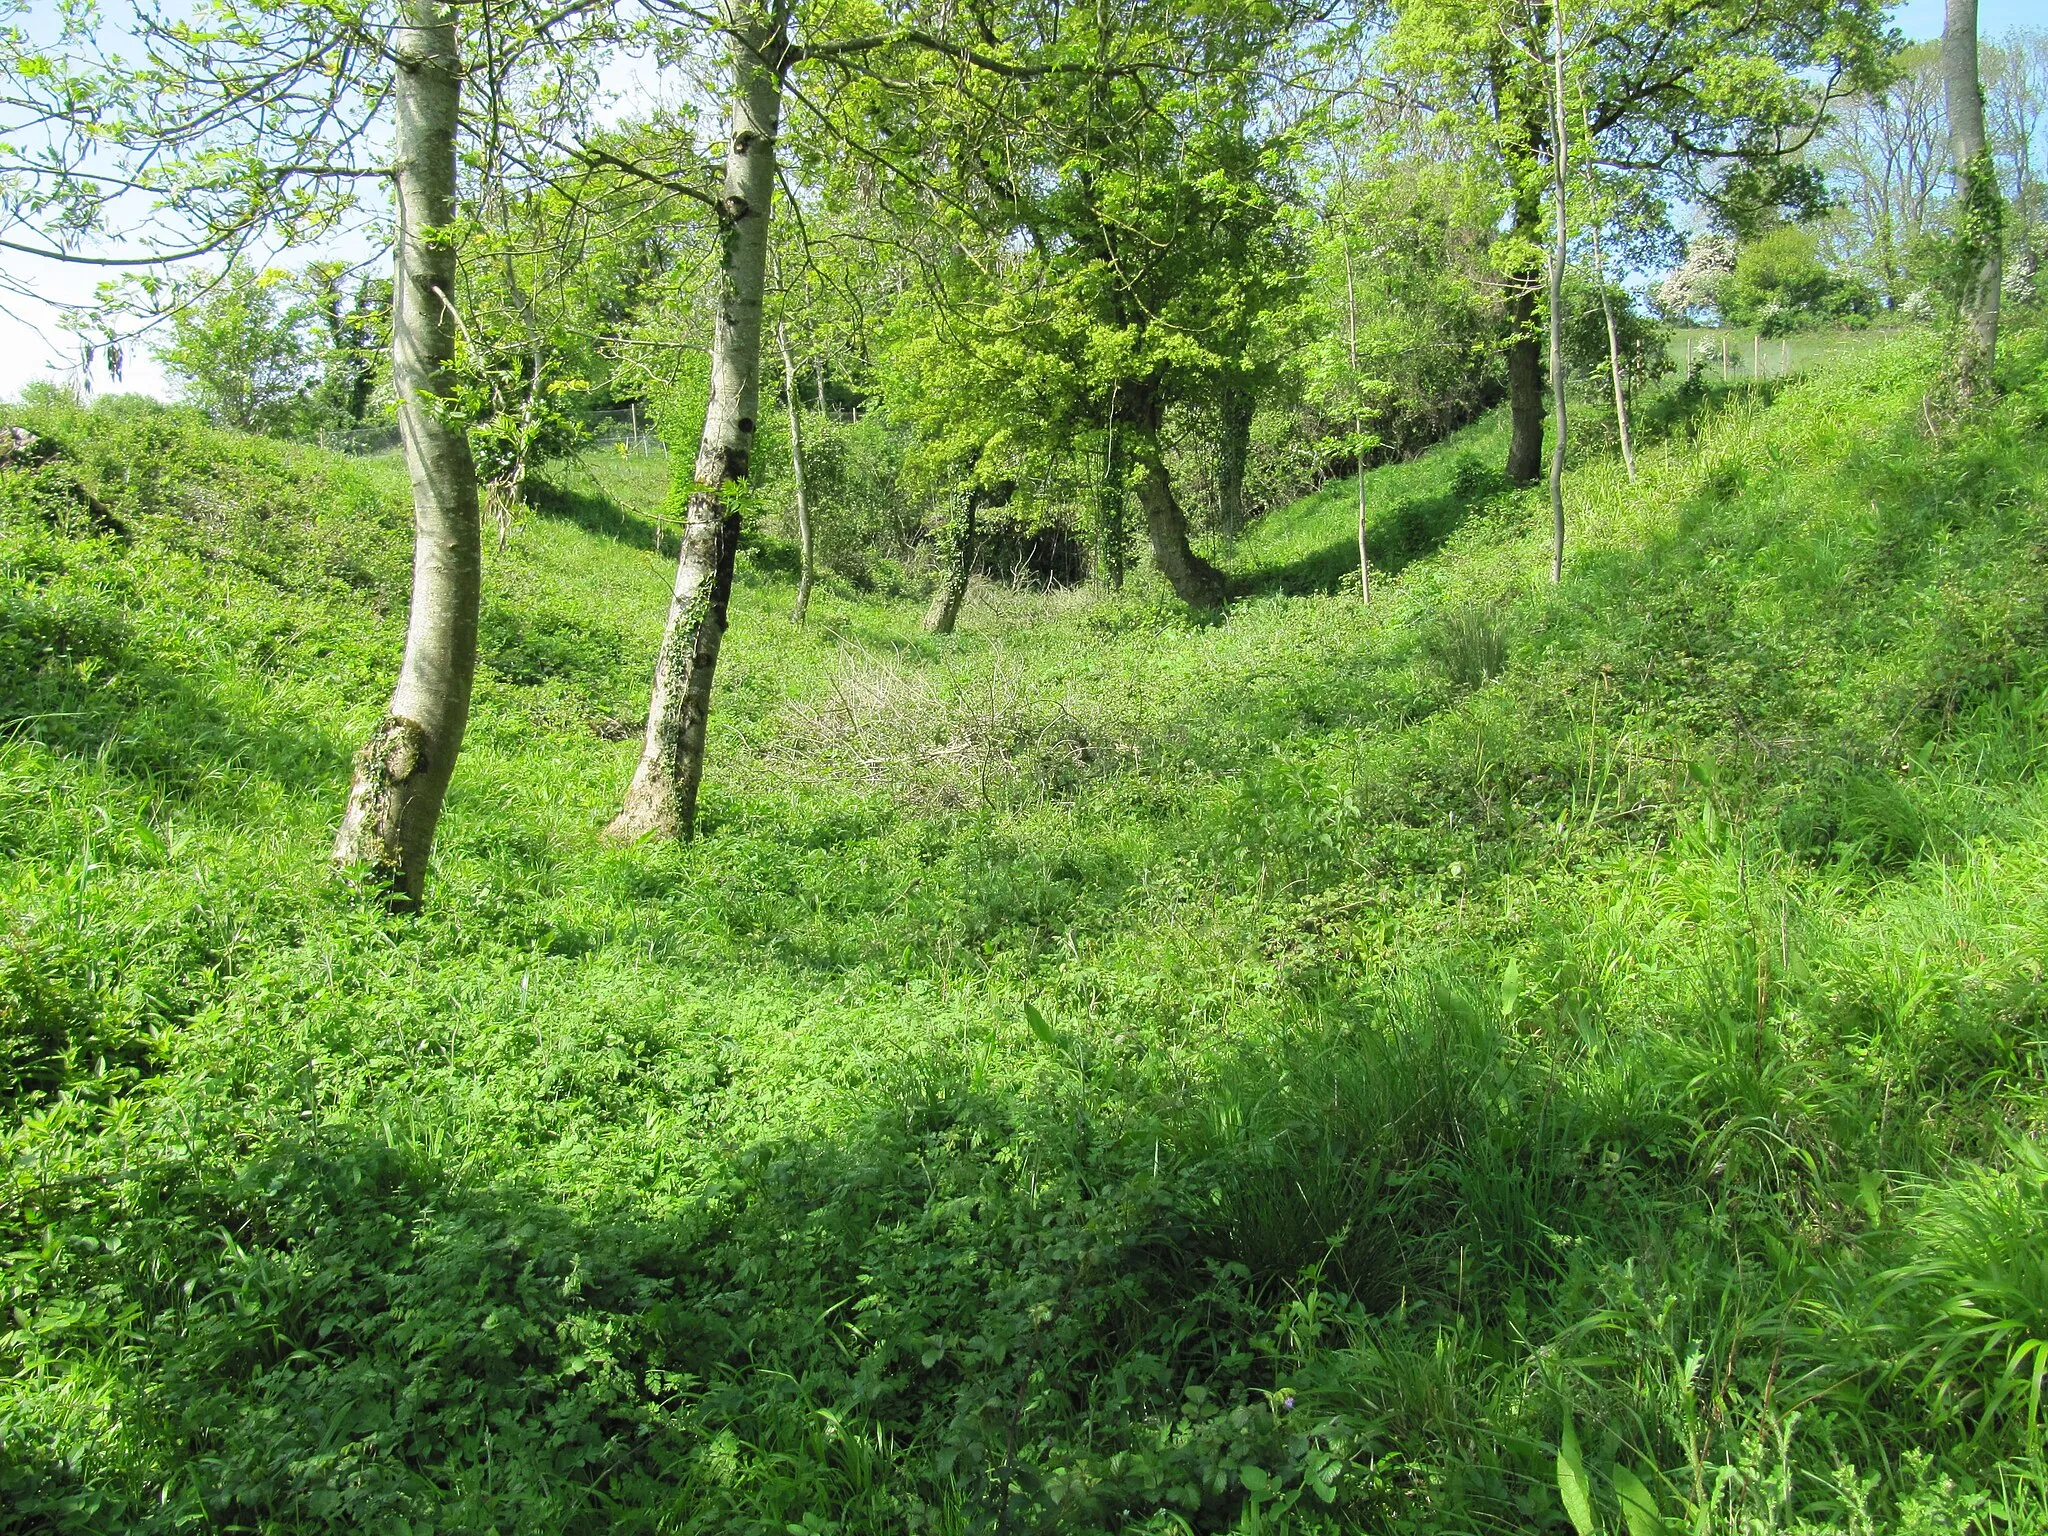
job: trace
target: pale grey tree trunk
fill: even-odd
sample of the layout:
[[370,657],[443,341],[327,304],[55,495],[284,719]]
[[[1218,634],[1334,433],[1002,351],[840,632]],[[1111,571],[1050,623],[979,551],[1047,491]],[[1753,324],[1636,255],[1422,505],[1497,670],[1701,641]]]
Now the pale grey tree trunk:
[[1957,189],[1961,250],[1968,274],[1962,305],[1957,371],[1959,390],[1967,398],[1989,390],[1996,347],[2002,274],[2002,200],[1995,167],[1986,144],[1983,94],[1979,69],[1976,0],[1947,0],[1941,64]]
[[1568,154],[1564,98],[1562,5],[1552,4],[1552,44],[1554,84],[1553,114],[1554,208],[1554,244],[1550,260],[1548,298],[1550,382],[1553,402],[1553,443],[1549,471],[1549,493],[1553,524],[1551,581],[1561,583],[1566,529],[1562,486],[1567,452],[1567,374],[1563,345],[1563,282],[1568,253],[1566,194]]
[[740,528],[739,515],[723,488],[747,478],[756,425],[763,294],[781,93],[782,28],[744,0],[728,0],[720,13],[731,43],[732,120],[719,210],[721,269],[711,357],[710,395],[688,503],[672,600],[655,668],[642,754],[620,812],[607,827],[607,836],[627,842],[651,835],[688,839],[693,831],[713,679],[724,633]]
[[796,373],[788,340],[786,323],[778,321],[776,332],[784,373],[787,416],[791,445],[792,478],[799,539],[800,572],[791,621],[800,626],[805,623],[814,574],[814,539],[806,491],[800,416],[797,400]]
[[969,585],[978,532],[977,517],[982,497],[979,488],[966,491],[961,517],[947,527],[947,565],[924,622],[925,633],[948,636],[953,631]]
[[[1354,440],[1356,455],[1356,536],[1360,567],[1360,601],[1369,605],[1371,593],[1362,417],[1354,413]],[[1351,245],[1347,229],[1343,239],[1347,300],[1347,350],[1352,390],[1355,397],[1360,389],[1356,331],[1357,309]]]
[[[1610,367],[1620,444],[1628,477],[1633,482],[1637,474],[1627,399],[1619,350],[1618,330],[1606,277],[1606,271],[1600,235],[1600,210],[1596,199],[1593,204],[1592,230],[1594,260],[1607,336]],[[1589,165],[1588,172],[1589,192],[1597,192]]]
[[393,34],[397,232],[392,310],[393,379],[414,504],[415,560],[407,637],[399,677],[385,714],[360,752],[334,851],[335,863],[387,891],[394,904],[415,909],[421,901],[435,831],[466,727],[475,675],[481,562],[478,486],[467,434],[445,416],[457,332],[454,305],[456,250],[440,233],[455,222],[456,145],[462,59],[451,9],[443,0],[408,0]]

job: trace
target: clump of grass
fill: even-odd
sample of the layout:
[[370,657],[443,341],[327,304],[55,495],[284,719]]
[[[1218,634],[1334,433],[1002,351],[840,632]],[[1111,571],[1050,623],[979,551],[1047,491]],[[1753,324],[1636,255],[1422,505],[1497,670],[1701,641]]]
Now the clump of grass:
[[1497,608],[1475,605],[1458,609],[1437,622],[1427,641],[1428,653],[1453,683],[1465,688],[1478,688],[1505,672],[1508,659],[1508,633],[1505,615]]

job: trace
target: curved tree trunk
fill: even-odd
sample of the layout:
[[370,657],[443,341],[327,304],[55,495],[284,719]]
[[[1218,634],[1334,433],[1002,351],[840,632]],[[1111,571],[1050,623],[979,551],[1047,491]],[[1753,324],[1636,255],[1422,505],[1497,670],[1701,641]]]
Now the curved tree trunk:
[[724,500],[724,487],[747,478],[756,423],[762,308],[781,90],[780,73],[762,60],[779,56],[783,40],[763,15],[742,0],[727,0],[722,19],[736,39],[731,46],[733,117],[718,213],[721,239],[720,285],[711,356],[710,396],[688,503],[674,590],[654,675],[643,751],[620,812],[606,830],[617,841],[656,835],[688,839],[693,831],[712,685],[724,632],[740,528],[739,513]]
[[452,393],[448,370],[455,354],[455,248],[435,236],[455,220],[457,125],[461,60],[452,13],[443,0],[409,0],[393,33],[396,185],[398,216],[392,313],[393,375],[414,502],[415,559],[407,638],[398,680],[387,710],[356,758],[354,777],[332,855],[339,866],[359,871],[400,907],[418,908],[440,813],[466,728],[475,672],[481,564],[478,486],[467,434],[445,419],[438,404]]
[[1155,563],[1178,597],[1193,607],[1211,609],[1221,606],[1227,593],[1223,574],[1191,549],[1185,512],[1175,495],[1158,438],[1161,410],[1156,400],[1144,400],[1138,413],[1138,427],[1133,436],[1133,449],[1139,460],[1138,498],[1146,516],[1147,529]]
[[1218,401],[1218,425],[1217,458],[1219,522],[1226,537],[1234,542],[1245,526],[1243,491],[1255,404],[1253,392],[1239,380],[1232,380],[1223,388]]
[[792,612],[792,622],[799,626],[804,625],[814,574],[814,541],[805,485],[802,442],[794,363],[788,342],[786,324],[779,321],[775,332],[784,368],[786,409],[791,443],[792,480],[798,527],[800,564],[799,581]]
[[948,528],[948,564],[924,622],[924,629],[927,634],[948,635],[953,631],[968,588],[977,538],[977,514],[983,497],[980,489],[970,489],[965,495],[962,516]]
[[1960,253],[1967,270],[1967,286],[1963,294],[1956,378],[1965,399],[1988,392],[1996,349],[2002,269],[2002,200],[1995,167],[1986,145],[1983,96],[1979,67],[1976,0],[1947,0],[1941,64],[1961,216]]

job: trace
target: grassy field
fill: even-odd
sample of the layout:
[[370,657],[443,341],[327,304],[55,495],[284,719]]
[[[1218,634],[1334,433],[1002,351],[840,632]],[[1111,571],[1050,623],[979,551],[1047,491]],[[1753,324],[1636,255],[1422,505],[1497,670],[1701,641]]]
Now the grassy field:
[[390,468],[228,435],[132,400],[11,410],[63,452],[0,477],[0,1529],[25,1531],[1376,1532],[2030,1532],[2048,1531],[2040,1393],[2048,1353],[2048,805],[2038,773],[2048,724],[2048,367],[2038,330],[2009,345],[2005,401],[1940,443],[1920,427],[1932,350],[1914,337],[1651,414],[1638,483],[1600,456],[1572,474],[1570,571],[1551,588],[1542,497],[1499,486],[1497,421],[1368,478],[1375,598],[1357,601],[1350,482],[1264,521],[1239,543],[1228,615],[1204,622],[1143,581],[1120,596],[977,589],[955,637],[924,637],[918,608],[825,583],[794,630],[786,549],[742,556],[696,843],[617,849],[597,837],[625,783],[672,570],[653,550],[654,481],[644,463],[565,474],[489,560],[481,686],[422,918],[392,918],[340,890],[323,863],[353,750],[381,709],[403,635],[408,525]]

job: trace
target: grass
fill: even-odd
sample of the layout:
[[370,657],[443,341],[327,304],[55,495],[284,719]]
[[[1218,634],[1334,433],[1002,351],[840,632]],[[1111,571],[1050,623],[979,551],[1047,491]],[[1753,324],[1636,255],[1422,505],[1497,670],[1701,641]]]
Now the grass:
[[1380,582],[1365,609],[1345,577],[1356,487],[1331,487],[1244,537],[1228,617],[1199,622],[1147,581],[1119,596],[978,589],[956,637],[922,636],[918,610],[826,582],[800,632],[772,549],[742,557],[696,844],[612,849],[596,835],[623,785],[671,574],[632,486],[564,475],[488,564],[483,683],[421,919],[357,906],[322,868],[351,752],[381,706],[402,637],[407,526],[391,469],[236,437],[128,401],[13,412],[64,449],[49,465],[0,470],[0,1092],[8,1095],[0,1226],[0,1528],[38,1531],[1569,1531],[1557,1452],[1573,1424],[1594,1517],[1615,1532],[1631,1474],[1674,1531],[2048,1531],[2038,1398],[2045,1314],[2048,909],[2042,335],[2020,333],[1997,410],[1940,444],[1920,432],[1929,348],[1910,337],[1763,390],[1710,390],[1646,432],[1641,481],[1592,456],[1570,478],[1571,571],[1550,589],[1542,496],[1495,483],[1496,424],[1367,479]]

